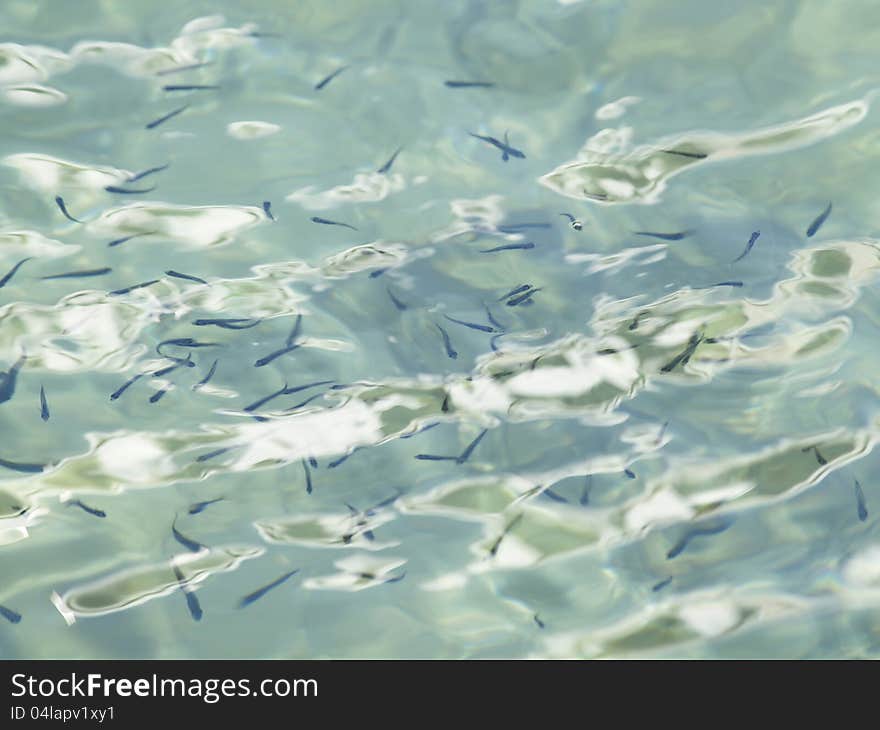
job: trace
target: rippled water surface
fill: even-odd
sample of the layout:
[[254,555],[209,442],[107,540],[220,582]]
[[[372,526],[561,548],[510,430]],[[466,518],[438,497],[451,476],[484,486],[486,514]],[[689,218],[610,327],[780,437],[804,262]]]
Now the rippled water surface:
[[877,160],[880,131],[875,104],[880,6],[871,2],[443,2],[189,2],[154,4],[83,0],[74,4],[10,0],[0,6],[0,480],[0,656],[19,657],[861,657],[880,655],[880,575],[877,348],[880,319]]

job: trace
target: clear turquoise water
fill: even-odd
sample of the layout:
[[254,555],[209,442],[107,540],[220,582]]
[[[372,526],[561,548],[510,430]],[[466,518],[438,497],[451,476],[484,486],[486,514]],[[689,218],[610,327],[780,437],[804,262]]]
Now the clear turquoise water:
[[[876,349],[878,306],[876,53],[880,11],[872,2],[740,3],[733,9],[700,2],[219,2],[67,4],[13,0],[0,6],[6,43],[0,47],[0,274],[28,258],[0,290],[0,368],[20,367],[13,396],[0,405],[0,458],[17,468],[0,468],[0,655],[6,657],[862,657],[880,654]],[[284,346],[301,314],[295,349],[258,368],[254,362]],[[509,158],[468,132],[503,139],[526,156]],[[246,330],[193,325],[205,318],[239,318]],[[46,275],[107,267],[105,276],[45,280]],[[503,294],[527,284],[539,290],[513,307]],[[242,599],[295,569],[300,572],[241,607]],[[330,381],[244,409],[273,391]],[[220,85],[215,90],[163,91],[165,84]],[[155,346],[179,337],[213,344],[205,347]],[[492,82],[493,87],[449,88],[446,80]],[[806,231],[831,202],[832,212],[811,237]],[[196,365],[153,376],[188,355]],[[687,234],[675,240],[637,235],[638,231]],[[106,186],[153,190],[129,195],[106,192]],[[185,106],[185,110],[149,130],[145,125]],[[201,278],[206,284],[167,275],[168,269]],[[41,385],[51,417],[40,419]],[[193,388],[217,361],[210,384]],[[143,372],[119,398],[109,395]],[[132,183],[133,174],[169,165]],[[190,505],[219,499],[194,515]],[[312,216],[356,228],[316,224]],[[560,212],[584,222],[577,231]]]

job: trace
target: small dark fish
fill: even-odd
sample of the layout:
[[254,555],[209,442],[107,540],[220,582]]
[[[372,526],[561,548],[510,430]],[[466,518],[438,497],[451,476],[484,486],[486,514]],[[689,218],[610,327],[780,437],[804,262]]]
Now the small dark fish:
[[445,86],[452,88],[490,88],[495,86],[494,82],[474,81],[462,81],[448,80],[444,82]]
[[468,135],[486,142],[501,150],[503,154],[503,160],[507,155],[521,159],[525,159],[525,154],[521,151],[493,137],[480,135],[468,132]]
[[174,364],[153,372],[153,377],[161,377],[181,367],[195,367],[195,363],[191,359],[191,353],[188,353],[187,358],[180,360],[178,358]]
[[441,411],[445,413],[449,411],[449,395],[450,394],[446,393],[441,404]]
[[706,288],[704,289],[726,286],[736,288],[740,288],[744,285],[742,281],[724,281],[705,287],[698,287],[701,288]]
[[535,248],[535,244],[531,241],[526,243],[519,243],[502,245],[489,249],[484,249],[479,252],[488,253],[510,250],[527,250]]
[[0,403],[8,401],[14,396],[18,374],[26,360],[26,356],[22,355],[10,368],[7,372],[0,371]]
[[168,385],[155,392],[149,399],[149,403],[154,404],[161,400],[168,391],[171,385]]
[[8,469],[24,473],[39,473],[43,471],[47,465],[46,464],[26,463],[15,462],[3,459],[0,459],[0,466]]
[[209,506],[224,500],[225,498],[221,497],[213,499],[194,503],[189,507],[188,512],[189,515],[193,515],[198,514],[202,512]]
[[744,258],[751,250],[760,235],[760,231],[754,231],[751,236],[747,244],[745,249],[741,255],[734,259],[732,263],[735,263]]
[[478,331],[489,333],[495,333],[495,328],[485,325],[484,325],[462,321],[444,314],[443,316],[450,321]]
[[[184,358],[179,357],[159,352],[159,354],[169,360],[182,366],[193,367],[194,365],[192,362],[191,357],[192,353],[188,352],[186,357]],[[158,346],[157,351],[158,353]]]
[[493,545],[489,548],[489,554],[493,556],[496,555],[502,541],[521,520],[524,514],[520,513],[507,525]]
[[390,299],[397,309],[399,311],[405,311],[409,308],[401,301],[391,292],[390,288],[386,287],[386,290]]
[[401,151],[402,151],[403,147],[399,147],[393,154],[386,163],[381,166],[377,171],[378,174],[384,174],[388,172],[391,168]]
[[827,461],[825,457],[819,452],[818,447],[812,447],[816,458],[819,465],[826,465]]
[[172,270],[167,270],[165,274],[172,277],[181,279],[188,280],[203,284],[208,284],[208,282],[198,277],[182,273]]
[[41,418],[44,422],[49,420],[50,414],[43,385],[41,385],[40,390],[40,396]]
[[150,122],[145,125],[145,129],[152,129],[167,121],[188,109],[189,105],[185,105],[172,111],[161,117]]
[[579,502],[580,506],[587,506],[589,503],[589,493],[591,486],[592,479],[592,475],[586,475],[585,482]]
[[664,436],[669,424],[669,421],[665,421],[662,425],[661,429],[657,437],[656,442],[658,445],[662,440]]
[[515,370],[506,370],[502,371],[493,372],[490,376],[494,379],[499,380],[503,378],[511,376],[517,373]]
[[358,229],[348,224],[334,221],[315,216],[309,218],[312,222],[321,224],[341,226],[357,231]]
[[830,214],[832,210],[832,204],[830,201],[827,208],[811,223],[806,232],[806,237],[811,237],[818,231]]
[[156,352],[164,357],[169,357],[169,359],[175,359],[177,358],[167,356],[161,350],[162,347],[166,345],[180,347],[200,348],[207,347],[214,347],[219,346],[219,343],[209,342],[203,342],[197,341],[191,338],[173,338],[160,342],[156,347]]
[[188,589],[181,588],[181,589],[185,597],[187,605],[192,617],[196,621],[200,621],[203,615],[203,612],[195,593]]
[[64,216],[72,222],[80,223],[83,222],[71,216],[67,210],[63,198],[60,196],[56,196],[55,199],[56,204],[59,208]]
[[532,288],[532,289],[518,296],[512,298],[506,302],[507,306],[511,306],[511,307],[526,303],[530,303],[531,297],[538,292],[541,291],[541,288]]
[[202,62],[171,68],[156,72],[156,76],[162,76],[182,72],[196,69],[211,65],[210,61]]
[[152,235],[156,232],[141,232],[117,239],[114,240],[108,243],[108,247],[114,247],[126,242],[135,238]]
[[596,355],[604,356],[616,354],[624,350],[630,349],[634,349],[640,345],[637,343],[627,348],[622,348],[622,350],[614,348],[603,348],[596,351]]
[[[352,518],[360,518],[362,514],[364,516],[369,516],[367,511],[362,512],[358,509],[353,506],[349,503],[345,503],[348,508],[352,514]],[[363,519],[358,519],[357,526],[363,526],[367,524],[367,521]],[[395,500],[399,495],[399,494],[394,496]]]
[[155,186],[149,188],[133,189],[127,189],[115,186],[106,186],[105,191],[112,194],[142,194],[151,192],[156,189]]
[[116,296],[126,294],[136,290],[149,287],[159,282],[159,280],[157,279],[145,282],[120,289],[112,291],[107,294],[110,296]]
[[302,463],[305,475],[306,483],[306,490],[307,494],[312,494],[313,488],[309,466],[306,460],[302,459]]
[[326,380],[324,381],[317,381],[294,387],[288,387],[287,384],[279,390],[255,402],[244,408],[244,411],[251,412],[255,410],[271,400],[282,395],[289,395],[311,388],[332,383],[334,381]]
[[335,468],[339,466],[343,463],[362,447],[355,447],[352,451],[328,463],[327,466],[329,468]]
[[395,503],[405,492],[399,488],[396,488],[396,494],[386,498],[364,511],[364,514],[368,516],[373,516],[378,510],[389,506]]
[[465,449],[456,461],[459,465],[465,463],[470,457],[476,447],[488,432],[488,429],[484,429]]
[[656,238],[661,240],[674,241],[681,240],[690,235],[690,231],[667,233],[643,231],[638,231],[634,234],[640,236]]
[[13,266],[11,270],[0,279],[0,288],[4,287],[12,278],[23,264],[32,259],[32,257],[28,257],[23,259]]
[[239,318],[209,318],[207,319],[198,319],[193,322],[193,326],[216,326],[222,328],[233,330],[241,330],[251,328],[259,324],[262,320],[257,319]]
[[180,91],[203,90],[207,90],[220,89],[219,85],[200,85],[197,84],[193,85],[165,85],[161,88],[165,91]]
[[636,475],[631,469],[627,468],[624,469],[624,474],[630,479],[636,479]]
[[457,359],[458,355],[457,351],[453,347],[450,339],[448,334],[444,328],[439,325],[435,323],[435,327],[439,330],[442,336],[446,352],[449,358],[453,359]]
[[324,393],[318,393],[308,398],[300,403],[286,409],[285,408],[285,412],[291,412],[303,407],[314,400],[323,397]]
[[652,588],[652,592],[658,592],[671,583],[672,578],[671,576],[655,584]]
[[311,456],[308,457],[308,462],[311,467],[315,469],[319,468],[318,467],[318,462],[316,458]]
[[542,491],[542,495],[547,497],[554,501],[561,503],[568,503],[567,499],[547,488]]
[[200,604],[194,592],[186,586],[184,575],[176,565],[172,565],[173,571],[178,582],[181,592],[184,594],[190,614],[195,621],[201,621],[203,614]]
[[164,165],[151,168],[138,173],[128,178],[127,183],[135,182],[149,175],[159,172],[163,171],[169,167],[170,163]]
[[271,590],[280,585],[300,571],[297,569],[287,573],[263,587],[243,597],[238,604],[238,608],[243,608],[255,602]]
[[500,302],[504,300],[527,291],[532,288],[530,284],[524,284],[515,288],[496,300]]
[[270,401],[287,393],[287,388],[286,384],[282,388],[250,404],[243,408],[243,411],[248,412],[253,412]]
[[193,390],[198,389],[207,384],[211,379],[215,373],[218,364],[218,360],[216,358],[205,377],[193,386]]
[[386,268],[381,268],[370,272],[369,277],[372,278],[377,278],[385,273],[390,269]]
[[400,437],[402,439],[408,439],[420,434],[426,431],[434,428],[440,425],[440,423],[432,423],[414,432]]
[[172,533],[176,541],[184,547],[193,552],[199,552],[207,547],[185,536],[176,528],[176,517],[172,524]]
[[112,272],[112,268],[107,267],[96,269],[75,271],[41,277],[41,279],[46,280],[73,278],[80,278],[100,276],[105,275]]
[[22,618],[21,614],[18,613],[0,604],[0,614],[7,620],[11,623],[16,624],[20,622]]
[[497,226],[496,230],[503,233],[516,233],[526,229],[547,229],[552,228],[552,224],[544,222],[536,222],[534,223],[520,223]]
[[347,66],[342,66],[324,78],[315,85],[314,89],[319,90],[323,89],[327,84],[349,67]]
[[633,319],[629,324],[628,328],[631,332],[638,328],[639,321],[642,317],[649,313],[647,312],[639,312]]
[[299,348],[299,345],[295,344],[291,345],[288,345],[265,356],[255,361],[254,366],[259,367],[265,366],[274,360],[283,355],[293,351]]
[[129,380],[124,383],[120,388],[113,392],[110,396],[110,400],[113,401],[117,400],[126,390],[138,380],[143,377],[147,373],[141,373],[136,375]]
[[539,628],[544,629],[545,625],[543,621],[539,618],[538,614],[534,614],[533,619]]
[[608,195],[604,193],[589,193],[586,189],[582,189],[582,193],[586,198],[595,200],[600,201],[604,201],[608,199]]
[[[682,358],[680,363],[683,368],[686,364],[687,365],[693,354],[695,352],[696,346],[692,347],[682,353]],[[701,336],[700,342],[702,342],[702,338]]]
[[868,516],[868,512],[865,497],[861,486],[858,480],[854,480],[855,493],[857,504],[857,512],[859,520],[864,522]]
[[225,447],[201,455],[197,457],[196,461],[201,463],[209,460],[226,452],[230,451],[232,447]]
[[286,346],[292,346],[295,342],[301,333],[303,319],[302,314],[298,314],[296,318],[294,326],[291,331],[286,340]]
[[679,363],[686,364],[704,337],[699,333],[695,333],[690,339],[687,346],[683,352],[675,357],[661,368],[661,372],[671,372]]
[[721,533],[730,527],[731,522],[726,520],[720,522],[714,526],[697,528],[685,534],[674,547],[669,550],[667,554],[667,559],[672,559],[679,555],[687,546],[693,538],[704,536],[709,536]]
[[[503,148],[502,155],[502,161],[506,162],[510,160],[510,155],[508,149],[504,149]],[[509,142],[508,133],[509,132],[505,131],[503,143],[506,148],[509,147]]]
[[460,457],[458,456],[448,456],[425,454],[418,454],[414,457],[419,460],[442,461],[458,461]]
[[582,230],[584,224],[569,213],[560,213],[560,216],[569,218],[571,228],[578,231]]
[[106,513],[102,510],[90,507],[79,500],[75,499],[67,502],[67,506],[76,506],[80,508],[86,512],[92,515],[101,518],[106,518]]
[[275,219],[271,211],[271,201],[262,201],[262,207],[266,215],[270,220],[275,221]]
[[672,150],[668,150],[664,149],[662,152],[675,155],[696,159],[704,159],[708,157],[708,154],[702,153],[695,153],[682,151]]
[[498,330],[496,331],[503,333],[504,327],[494,317],[489,307],[484,302],[483,305],[486,312],[487,318],[490,324]]

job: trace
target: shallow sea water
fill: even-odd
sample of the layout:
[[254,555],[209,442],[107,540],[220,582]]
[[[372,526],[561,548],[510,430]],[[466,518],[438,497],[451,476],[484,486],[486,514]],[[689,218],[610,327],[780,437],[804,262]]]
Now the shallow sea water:
[[[880,563],[876,346],[880,316],[875,87],[880,8],[876,3],[530,2],[181,2],[162,5],[82,0],[74,12],[58,3],[11,0],[0,5],[0,277],[27,259],[0,287],[0,607],[0,657],[876,657],[880,652]],[[43,276],[106,268],[100,276],[50,279]],[[218,88],[167,91],[164,85],[206,85]],[[471,134],[509,142],[512,153]],[[493,84],[454,88],[447,80]]]

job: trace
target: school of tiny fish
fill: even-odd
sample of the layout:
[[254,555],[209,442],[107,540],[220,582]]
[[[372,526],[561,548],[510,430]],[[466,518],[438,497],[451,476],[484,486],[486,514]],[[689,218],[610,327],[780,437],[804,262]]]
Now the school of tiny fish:
[[[372,8],[290,7],[263,0],[247,10],[167,22],[134,9],[96,10],[42,37],[22,5],[0,10],[16,42],[0,43],[0,177],[4,192],[0,220],[0,502],[0,656],[14,657],[422,657],[866,657],[880,655],[880,539],[873,446],[880,436],[873,354],[880,313],[880,240],[871,236],[869,191],[846,187],[850,168],[868,168],[877,126],[872,87],[836,78],[772,97],[766,80],[780,62],[762,58],[721,80],[714,108],[681,83],[679,52],[696,61],[738,46],[711,17],[664,19],[660,4],[542,0],[522,9],[476,2]],[[789,22],[779,1],[759,20],[745,7],[732,19],[760,38]],[[684,26],[703,39],[664,46]],[[832,23],[817,7],[802,22]],[[638,36],[647,56],[623,42]]]

